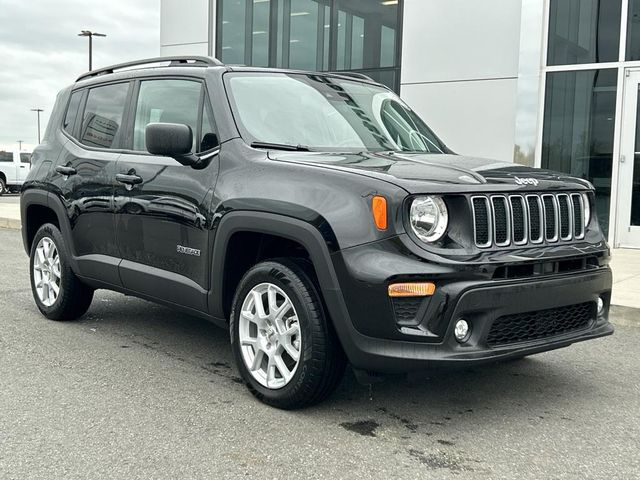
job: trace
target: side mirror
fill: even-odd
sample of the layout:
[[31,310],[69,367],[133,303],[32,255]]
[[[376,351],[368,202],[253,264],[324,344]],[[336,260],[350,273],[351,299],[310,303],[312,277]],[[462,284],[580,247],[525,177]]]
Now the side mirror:
[[183,165],[188,166],[196,166],[200,159],[192,153],[193,137],[193,133],[191,127],[185,124],[163,123],[151,123],[146,126],[145,136],[147,151],[155,155],[171,157]]

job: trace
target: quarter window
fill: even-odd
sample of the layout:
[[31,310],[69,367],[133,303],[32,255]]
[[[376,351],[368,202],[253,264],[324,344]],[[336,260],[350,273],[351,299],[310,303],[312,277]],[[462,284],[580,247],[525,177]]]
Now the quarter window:
[[78,115],[78,111],[82,97],[84,91],[77,91],[72,93],[65,116],[63,123],[63,129],[74,137],[76,121]]
[[93,88],[89,92],[86,104],[80,135],[80,142],[90,147],[107,148],[116,148],[118,144],[121,130],[129,84],[121,83]]

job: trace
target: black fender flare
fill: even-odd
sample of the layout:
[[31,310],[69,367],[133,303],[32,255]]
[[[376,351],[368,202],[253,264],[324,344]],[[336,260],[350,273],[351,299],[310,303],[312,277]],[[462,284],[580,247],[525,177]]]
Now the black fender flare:
[[341,295],[338,280],[327,244],[321,233],[317,228],[305,221],[283,215],[253,211],[236,211],[224,215],[219,224],[216,231],[212,255],[211,286],[208,302],[209,311],[212,316],[220,319],[225,318],[223,306],[223,295],[226,254],[230,239],[237,232],[251,232],[268,234],[283,237],[299,243],[308,251],[315,270],[320,288],[332,318],[335,322],[346,318],[346,307],[340,309],[338,305],[329,305],[331,299],[335,298],[337,293]]
[[36,205],[48,208],[56,215],[65,243],[70,263],[73,271],[77,272],[76,252],[73,240],[70,223],[66,210],[60,199],[51,193],[40,189],[31,188],[24,190],[21,194],[21,198],[20,202],[21,206],[22,234],[24,247],[28,256],[30,253],[28,238],[28,230],[27,226],[28,218],[28,211],[29,207]]

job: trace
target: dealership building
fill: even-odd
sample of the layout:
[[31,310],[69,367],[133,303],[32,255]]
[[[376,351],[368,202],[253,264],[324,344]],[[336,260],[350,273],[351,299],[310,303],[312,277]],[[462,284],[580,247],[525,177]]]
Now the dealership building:
[[614,246],[640,248],[640,40],[640,0],[189,0],[161,0],[161,54],[166,55],[213,55],[229,65],[247,65],[310,70],[362,72],[396,91],[431,126],[451,149],[461,154],[487,157],[562,171],[590,180],[596,187],[600,222]]

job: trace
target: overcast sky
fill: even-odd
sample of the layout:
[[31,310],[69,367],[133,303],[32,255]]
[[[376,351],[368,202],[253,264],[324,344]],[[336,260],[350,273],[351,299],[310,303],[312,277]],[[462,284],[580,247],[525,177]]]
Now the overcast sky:
[[160,0],[0,0],[0,149],[17,148],[17,140],[23,140],[28,147],[37,144],[37,130],[36,113],[29,110],[36,107],[45,109],[41,121],[43,133],[58,91],[73,82],[77,76],[88,69],[88,39],[76,35],[84,29],[106,34],[107,38],[94,38],[93,59],[94,68],[141,58],[159,56]]

